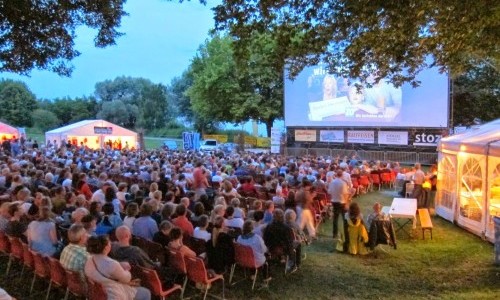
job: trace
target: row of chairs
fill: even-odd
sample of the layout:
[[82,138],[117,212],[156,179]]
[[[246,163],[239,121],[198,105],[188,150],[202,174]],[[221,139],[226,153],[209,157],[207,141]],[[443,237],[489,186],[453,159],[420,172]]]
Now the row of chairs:
[[28,245],[16,237],[7,236],[2,232],[0,232],[0,252],[9,257],[9,259],[6,271],[6,276],[8,276],[13,263],[21,264],[22,268],[19,279],[22,279],[25,269],[33,271],[33,276],[30,288],[30,295],[32,294],[35,284],[37,278],[46,280],[49,283],[45,299],[48,300],[53,286],[65,290],[65,294],[64,299],[66,300],[70,293],[76,297],[84,297],[90,300],[101,300],[107,298],[105,290],[102,285],[86,277],[87,289],[82,284],[82,279],[79,272],[64,269],[57,259],[50,257],[46,257],[39,253],[30,249]]

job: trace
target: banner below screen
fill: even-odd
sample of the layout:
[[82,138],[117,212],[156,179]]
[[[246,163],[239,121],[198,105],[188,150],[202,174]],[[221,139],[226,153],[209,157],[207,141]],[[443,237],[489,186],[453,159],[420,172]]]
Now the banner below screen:
[[355,143],[372,144],[375,142],[374,135],[374,131],[347,131],[347,142],[350,143]]
[[404,131],[379,131],[378,134],[378,144],[399,145],[408,145],[408,132]]

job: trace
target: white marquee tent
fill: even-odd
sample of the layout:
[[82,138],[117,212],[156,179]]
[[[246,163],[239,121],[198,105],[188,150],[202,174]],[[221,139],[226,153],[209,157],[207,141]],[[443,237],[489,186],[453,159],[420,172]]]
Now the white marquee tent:
[[137,137],[137,133],[114,124],[104,120],[85,120],[46,132],[45,137],[46,142],[56,143],[60,145],[62,141],[78,146],[82,144],[92,149],[98,149],[108,145],[115,149],[121,149],[126,147],[131,148],[136,147]]
[[5,140],[9,140],[13,138],[19,138],[20,136],[19,130],[16,128],[9,125],[5,123],[0,122],[0,137],[2,141]]
[[438,159],[438,188],[436,202],[436,213],[449,221],[456,221],[459,225],[476,234],[491,241],[494,241],[494,229],[493,216],[500,216],[500,119],[484,124],[475,129],[441,139],[438,148],[439,152]]

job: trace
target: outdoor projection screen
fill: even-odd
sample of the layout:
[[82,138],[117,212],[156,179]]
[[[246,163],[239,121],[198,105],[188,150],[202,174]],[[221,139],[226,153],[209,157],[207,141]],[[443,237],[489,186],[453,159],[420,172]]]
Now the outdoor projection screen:
[[[322,65],[305,68],[292,82],[285,72],[285,126],[308,127],[411,127],[448,128],[449,103],[448,98],[448,78],[446,74],[440,74],[436,68],[423,70],[417,77],[421,85],[415,89],[408,83],[398,88],[382,79],[371,87],[360,85],[358,80],[339,77],[328,74]],[[356,86],[361,86],[360,90]]]

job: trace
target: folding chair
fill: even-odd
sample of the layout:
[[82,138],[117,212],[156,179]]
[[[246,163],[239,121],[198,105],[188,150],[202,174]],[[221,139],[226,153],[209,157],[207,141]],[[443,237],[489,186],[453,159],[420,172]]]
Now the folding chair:
[[46,300],[50,299],[49,298],[50,293],[52,285],[54,285],[57,287],[62,288],[66,288],[66,276],[65,271],[61,264],[59,260],[55,259],[56,258],[49,257],[48,260],[49,260],[50,272],[50,277],[49,286],[47,291]]
[[106,290],[105,289],[103,285],[90,279],[91,278],[86,277],[87,281],[88,291],[88,299],[91,300],[101,300],[108,299]]
[[30,251],[33,257],[34,263],[34,274],[31,285],[30,291],[30,295],[31,295],[36,280],[36,276],[42,279],[49,279],[50,281],[50,270],[46,258],[39,253],[31,250]]
[[390,189],[392,186],[391,173],[382,173],[381,172],[380,177],[381,184],[387,184],[387,185]]
[[224,278],[222,274],[216,274],[210,277],[209,276],[205,267],[204,263],[202,259],[197,257],[195,258],[186,257],[184,258],[186,265],[188,278],[192,281],[198,284],[202,284],[205,290],[203,299],[205,300],[208,293],[208,289],[209,289],[212,283],[218,280],[222,280],[222,299],[226,298],[225,297],[225,291]]
[[24,271],[23,256],[23,247],[20,239],[16,237],[8,236],[6,237],[8,238],[10,245],[10,250],[9,259],[6,272],[6,276],[8,276],[12,262],[15,261],[19,263],[23,266],[20,277],[22,277],[23,271]]
[[144,239],[143,242],[143,248],[142,249],[147,253],[151,260],[160,262],[162,266],[165,265],[166,261],[166,251],[164,247],[160,244],[155,242]]
[[0,231],[0,253],[6,256],[10,256],[10,243],[8,238],[3,231]]
[[229,280],[229,284],[231,284],[233,278],[236,265],[238,265],[244,268],[245,274],[244,280],[246,277],[246,270],[247,268],[251,269],[255,269],[255,271],[252,286],[252,290],[254,290],[255,285],[258,273],[258,268],[253,252],[252,248],[250,246],[246,246],[238,243],[234,243],[235,255],[235,263],[231,267],[230,277]]
[[193,250],[196,254],[197,255],[199,255],[206,252],[206,244],[207,242],[205,240],[196,238],[194,237],[190,237],[188,245],[189,248]]
[[181,252],[171,249],[170,250],[169,265],[173,268],[176,275],[179,275],[184,276],[183,284],[182,285],[181,294],[180,298],[183,299],[184,294],[188,278],[187,275],[187,271],[186,264],[184,258],[184,257]]
[[414,188],[414,185],[415,184],[407,182],[409,183],[406,183],[405,188],[405,198],[410,198],[413,192]]
[[141,278],[146,287],[150,290],[152,294],[164,300],[165,300],[167,296],[171,294],[177,290],[181,290],[182,294],[182,288],[179,284],[175,284],[171,287],[167,289],[164,289],[161,281],[156,271],[156,270],[144,268],[142,267],[138,267],[142,273]]
[[361,175],[358,181],[361,186],[364,190],[366,192],[370,191],[372,187],[372,184],[366,175]]
[[[30,252],[28,244],[22,242],[23,252],[23,269],[34,270],[34,259],[32,253]],[[22,274],[21,277],[22,279]]]
[[371,175],[370,173],[371,182],[372,180],[372,185],[376,185],[378,186],[378,190],[380,190],[381,186],[381,184],[380,175],[376,173],[372,173]]
[[67,287],[64,300],[68,299],[69,293],[70,293],[76,297],[85,297],[86,299],[87,293],[87,292],[84,284],[83,284],[81,276],[79,272],[66,269],[65,270],[66,273]]

